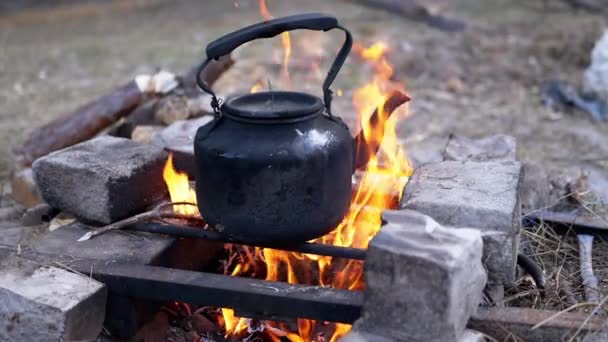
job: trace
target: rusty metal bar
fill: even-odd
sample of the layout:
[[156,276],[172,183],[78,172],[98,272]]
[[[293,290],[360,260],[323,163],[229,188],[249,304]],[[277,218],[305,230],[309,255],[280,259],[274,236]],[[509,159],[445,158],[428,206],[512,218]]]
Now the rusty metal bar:
[[580,215],[580,213],[571,213],[557,212],[546,210],[542,210],[527,214],[523,218],[523,225],[528,226],[537,222],[547,222],[566,227],[567,229],[579,234],[599,235],[608,236],[608,223],[602,219],[597,217]]
[[[197,238],[212,241],[247,245],[248,243],[227,239],[218,233],[213,231],[183,226],[159,224],[155,223],[144,223],[131,226],[125,230],[129,230],[167,235],[179,238]],[[291,245],[265,245],[256,244],[257,247],[261,247],[302,253],[358,260],[365,260],[366,254],[366,250],[358,248],[344,247],[330,245],[318,243],[305,242]]]

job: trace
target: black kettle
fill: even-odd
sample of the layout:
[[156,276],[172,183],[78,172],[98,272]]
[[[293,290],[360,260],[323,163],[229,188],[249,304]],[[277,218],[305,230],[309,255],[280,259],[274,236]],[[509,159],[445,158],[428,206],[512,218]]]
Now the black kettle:
[[[231,240],[264,244],[304,242],[327,234],[337,226],[348,211],[351,199],[351,177],[356,167],[367,163],[369,154],[357,158],[352,137],[347,126],[331,112],[332,93],[330,87],[352,47],[352,35],[340,25],[335,17],[323,14],[302,14],[275,19],[249,26],[222,37],[209,44],[206,49],[207,60],[199,67],[197,82],[202,90],[212,95],[212,104],[215,114],[214,120],[198,129],[194,143],[196,170],[196,191],[199,211],[209,225]],[[303,29],[327,31],[335,28],[345,31],[346,38],[323,84],[323,99],[302,92],[272,91],[234,96],[221,103],[214,93],[199,76],[209,62],[229,53],[244,43],[260,38],[269,38],[290,30]]]

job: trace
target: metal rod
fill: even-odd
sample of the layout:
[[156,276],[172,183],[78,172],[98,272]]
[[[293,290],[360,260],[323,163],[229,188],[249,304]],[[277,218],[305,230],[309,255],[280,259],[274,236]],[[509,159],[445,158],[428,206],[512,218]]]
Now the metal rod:
[[89,262],[79,260],[69,264],[73,269],[91,274],[93,278],[104,283],[114,293],[124,296],[161,301],[178,301],[200,305],[234,309],[237,315],[252,318],[274,319],[301,318],[346,323],[352,323],[359,317],[363,301],[363,292],[314,286],[283,283],[249,278],[134,264],[98,263],[92,267]]
[[154,223],[142,223],[131,226],[126,230],[169,235],[173,237],[188,238],[196,238],[213,241],[246,245],[253,245],[260,247],[317,255],[358,260],[365,260],[367,251],[359,248],[343,247],[317,243],[312,243],[308,242],[290,245],[280,245],[254,244],[246,242],[236,241],[228,239],[216,232],[199,228],[186,227],[186,226],[169,225]]
[[608,223],[602,219],[580,215],[580,213],[571,213],[557,212],[546,210],[542,210],[524,215],[522,219],[522,224],[525,226],[531,226],[538,222],[547,222],[566,227],[567,229],[579,234],[599,235],[608,236]]

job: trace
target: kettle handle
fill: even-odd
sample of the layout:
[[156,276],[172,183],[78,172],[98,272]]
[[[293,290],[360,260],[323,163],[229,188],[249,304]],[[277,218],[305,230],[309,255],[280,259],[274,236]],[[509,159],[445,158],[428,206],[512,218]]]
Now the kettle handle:
[[206,49],[207,58],[200,66],[196,75],[196,81],[201,90],[212,95],[212,100],[211,104],[216,114],[219,114],[219,109],[220,103],[215,94],[201,77],[201,73],[211,60],[215,60],[229,53],[241,45],[250,41],[260,38],[270,38],[287,31],[299,29],[303,29],[323,31],[328,31],[335,28],[342,30],[345,34],[345,40],[329,71],[323,83],[323,98],[328,115],[332,116],[331,112],[332,92],[330,87],[345,61],[352,47],[352,36],[348,30],[340,25],[334,16],[318,13],[308,13],[279,18],[259,23],[243,28],[219,38],[209,44]]

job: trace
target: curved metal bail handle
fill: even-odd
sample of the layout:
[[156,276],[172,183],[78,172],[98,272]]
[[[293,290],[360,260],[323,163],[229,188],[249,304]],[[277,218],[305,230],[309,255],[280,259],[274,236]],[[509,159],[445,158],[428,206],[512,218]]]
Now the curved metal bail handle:
[[351,50],[353,42],[352,35],[347,29],[340,25],[337,25],[336,28],[341,29],[345,34],[345,40],[328,73],[322,87],[323,89],[323,98],[328,115],[332,117],[331,109],[331,105],[333,98],[333,92],[330,88],[331,84],[335,79],[340,70],[349,54]]
[[196,82],[200,89],[205,92],[212,96],[211,105],[214,112],[214,116],[218,117],[220,113],[220,105],[221,103],[214,92],[202,78],[202,72],[211,61],[208,57],[198,68],[196,74]]
[[274,37],[284,32],[299,29],[305,29],[321,31],[328,31],[337,27],[346,32],[346,39],[344,44],[332,66],[323,85],[324,97],[325,105],[330,116],[331,116],[331,104],[332,96],[329,87],[335,78],[346,58],[352,46],[352,38],[349,32],[339,25],[336,18],[329,15],[317,13],[307,13],[279,18],[255,24],[236,31],[219,38],[209,44],[206,49],[207,58],[199,67],[196,79],[199,86],[203,91],[212,95],[212,105],[215,111],[219,116],[219,110],[220,102],[216,95],[206,83],[201,78],[201,73],[211,60],[220,58],[220,57],[228,54],[241,45],[253,40],[261,38],[269,38]]

